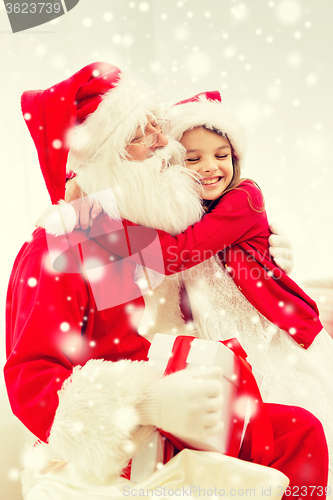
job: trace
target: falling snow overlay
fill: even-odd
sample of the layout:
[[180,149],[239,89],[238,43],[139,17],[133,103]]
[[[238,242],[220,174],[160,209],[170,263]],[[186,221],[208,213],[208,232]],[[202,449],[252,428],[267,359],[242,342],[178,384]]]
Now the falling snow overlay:
[[[38,166],[38,158],[20,111],[20,94],[27,89],[46,88],[92,61],[109,61],[140,76],[156,89],[163,103],[173,103],[205,90],[219,90],[226,105],[235,112],[246,128],[249,144],[244,175],[256,180],[264,192],[269,219],[280,224],[293,243],[295,263],[292,277],[299,282],[312,280],[307,291],[317,302],[327,329],[333,326],[333,273],[332,254],[333,236],[332,223],[333,207],[332,128],[333,102],[331,95],[333,84],[332,54],[333,44],[332,20],[333,16],[333,2],[326,0],[146,0],[81,0],[69,14],[37,28],[13,35],[5,11],[4,2],[0,1],[0,48],[1,74],[0,163],[4,178],[1,187],[3,238],[1,266],[1,303],[5,304],[6,288],[14,259],[23,242],[28,240],[40,215],[50,202]],[[6,483],[10,488],[9,499],[20,498],[21,444],[30,446],[34,438],[14,424],[3,382],[0,388],[0,420],[2,433],[0,486]],[[27,284],[31,293],[38,288],[38,276],[28,275]],[[139,309],[130,311],[130,321],[136,326],[143,312]],[[60,316],[57,325],[59,332],[64,328],[76,329]],[[65,349],[70,353],[77,347],[77,338],[73,335]],[[49,270],[55,283],[61,281],[48,262]],[[2,339],[4,335],[5,312],[1,308]],[[0,349],[2,365],[5,361],[4,340]],[[60,148],[59,139],[54,137],[54,149]],[[75,293],[68,302],[74,304]],[[25,115],[24,120],[29,121],[33,117]],[[11,442],[6,437],[16,437]]]

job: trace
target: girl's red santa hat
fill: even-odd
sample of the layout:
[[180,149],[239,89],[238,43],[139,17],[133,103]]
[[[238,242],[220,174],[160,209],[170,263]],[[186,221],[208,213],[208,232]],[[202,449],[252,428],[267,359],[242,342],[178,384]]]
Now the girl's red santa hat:
[[22,96],[21,101],[23,115],[36,147],[43,176],[53,205],[65,197],[66,167],[69,151],[79,160],[88,160],[95,155],[106,141],[122,156],[126,144],[136,132],[138,125],[144,126],[152,108],[147,101],[147,93],[139,90],[135,81],[123,75],[119,68],[108,63],[97,62],[88,65],[67,79],[45,90],[25,91]]
[[208,129],[216,132],[227,138],[230,142],[232,146],[235,159],[242,165],[247,144],[245,132],[241,125],[235,117],[222,103],[221,94],[217,91],[206,91],[198,94],[188,99],[179,102],[169,109],[167,115],[167,119],[170,120],[171,128],[170,134],[174,139],[179,140],[185,132],[194,128],[202,126]]

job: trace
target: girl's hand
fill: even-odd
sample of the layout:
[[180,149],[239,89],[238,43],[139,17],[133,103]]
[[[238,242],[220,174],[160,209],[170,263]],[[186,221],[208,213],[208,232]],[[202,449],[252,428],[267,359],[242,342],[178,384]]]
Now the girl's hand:
[[279,266],[286,274],[290,274],[292,270],[294,265],[293,258],[293,252],[290,239],[285,235],[277,225],[273,223],[269,226],[273,234],[269,237],[270,250],[270,254],[273,258],[277,266]]
[[71,204],[75,210],[76,216],[76,223],[75,228],[78,229],[86,230],[91,226],[93,221],[102,211],[102,209],[98,203],[90,199],[82,190],[79,186],[74,178],[66,182],[65,202],[70,203],[74,201],[76,202]]

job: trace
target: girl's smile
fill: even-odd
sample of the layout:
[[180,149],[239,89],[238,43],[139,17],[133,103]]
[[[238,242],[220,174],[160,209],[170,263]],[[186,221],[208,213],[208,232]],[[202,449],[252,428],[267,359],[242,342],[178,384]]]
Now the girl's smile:
[[179,142],[186,148],[186,154],[185,161],[187,168],[198,173],[201,177],[200,181],[202,188],[202,198],[208,200],[215,200],[227,189],[233,177],[232,149],[229,141],[224,137],[214,132],[201,127],[199,127],[186,131]]

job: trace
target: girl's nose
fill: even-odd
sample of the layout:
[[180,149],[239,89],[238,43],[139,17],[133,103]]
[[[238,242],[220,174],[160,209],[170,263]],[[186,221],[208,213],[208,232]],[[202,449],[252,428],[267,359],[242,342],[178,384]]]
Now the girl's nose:
[[218,168],[214,159],[208,159],[204,162],[203,169],[206,172],[215,172]]

